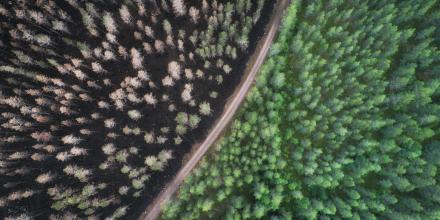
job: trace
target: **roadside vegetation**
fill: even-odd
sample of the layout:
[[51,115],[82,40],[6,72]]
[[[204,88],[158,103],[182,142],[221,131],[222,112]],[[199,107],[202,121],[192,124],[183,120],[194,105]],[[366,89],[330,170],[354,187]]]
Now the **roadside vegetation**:
[[0,219],[136,219],[148,204],[174,175],[180,167],[183,156],[190,151],[192,145],[203,138],[215,119],[222,111],[224,104],[240,80],[247,62],[263,32],[274,2],[266,0],[148,0],[59,1],[49,0],[33,1],[4,1],[0,3],[0,182]]
[[436,0],[414,0],[408,1],[386,0],[351,1],[295,0],[287,11],[277,41],[273,44],[270,55],[261,70],[254,87],[228,133],[186,180],[175,199],[167,205],[161,219],[355,219],[428,220],[440,219],[440,120],[440,79],[439,75],[440,59],[440,2]]

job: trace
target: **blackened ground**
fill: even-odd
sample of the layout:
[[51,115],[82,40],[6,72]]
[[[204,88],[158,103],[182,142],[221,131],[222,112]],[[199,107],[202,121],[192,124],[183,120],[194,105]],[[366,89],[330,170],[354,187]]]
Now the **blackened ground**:
[[[144,191],[140,198],[122,197],[121,204],[132,205],[125,219],[136,219],[178,171],[182,165],[182,158],[190,151],[193,144],[204,139],[215,121],[223,111],[227,99],[232,93],[241,80],[249,58],[263,34],[270,17],[275,1],[268,0],[262,11],[261,18],[252,30],[249,37],[250,43],[248,49],[245,53],[238,52],[238,59],[234,60],[223,58],[225,62],[230,64],[233,70],[230,74],[224,77],[224,82],[220,85],[214,80],[194,84],[194,98],[198,101],[210,101],[213,112],[210,117],[203,117],[197,129],[190,131],[183,138],[182,144],[178,146],[170,144],[168,148],[173,150],[174,159],[170,161],[164,172],[153,172],[150,178],[146,183]],[[54,203],[46,193],[48,185],[44,186],[36,183],[35,178],[40,174],[49,170],[63,174],[64,164],[52,157],[42,162],[38,162],[30,160],[25,162],[27,166],[31,168],[32,175],[24,175],[21,180],[20,190],[35,189],[42,192],[20,202],[5,213],[0,213],[0,217],[15,213],[20,214],[29,211],[36,211],[37,219],[47,219],[52,214],[58,213],[49,207]],[[106,118],[115,118],[117,123],[115,130],[121,131],[124,126],[134,122],[125,113],[132,108],[141,109],[143,113],[148,112],[152,115],[145,115],[137,124],[143,131],[158,130],[162,127],[169,127],[172,132],[176,125],[174,120],[175,116],[168,111],[168,103],[159,102],[155,108],[151,106],[129,106],[123,111],[98,109],[95,103],[80,102],[75,102],[74,109],[84,116],[88,116],[95,112],[99,112]],[[95,168],[102,162],[106,160],[106,155],[102,154],[101,146],[109,141],[106,135],[108,131],[103,125],[102,120],[96,120],[85,126],[74,126],[54,132],[54,136],[61,137],[71,134],[78,134],[80,128],[87,128],[95,132],[92,136],[83,141],[89,152],[89,156],[73,158],[69,163],[88,168]],[[51,36],[56,45],[66,45],[62,48],[58,47],[53,49],[63,54],[68,54],[72,57],[83,57],[76,47],[67,45],[62,41],[62,37],[88,43],[92,49],[98,47],[101,43],[98,39],[90,38],[81,22],[69,24],[72,32],[63,36]],[[178,56],[176,50],[168,49],[163,55],[148,55],[144,57],[149,72],[153,82],[160,82],[166,74],[167,66],[170,60],[177,60]],[[109,194],[116,194],[119,186],[132,184],[127,176],[120,173],[118,168],[111,172],[105,172],[101,175],[95,174],[91,176],[90,182],[104,182],[114,184],[107,187],[104,192]],[[139,155],[156,155],[163,149],[163,145],[153,144],[146,146],[142,136],[119,136],[114,144],[122,147],[131,146],[139,147]],[[121,60],[103,63],[103,67],[111,72],[108,77],[115,83],[119,83],[127,76],[136,76],[136,72],[131,69],[131,60]],[[205,30],[208,23],[203,19],[196,25],[186,19],[175,18],[173,13],[166,13],[162,11],[158,20],[165,18],[169,20],[173,28],[175,36],[180,28],[185,30],[188,36],[194,29]],[[138,41],[133,40],[134,26],[126,25],[117,20],[120,33],[127,33],[126,37],[118,38],[119,43],[130,49],[129,45],[142,48]],[[181,100],[180,96],[184,83],[182,79],[172,88],[168,88],[158,85],[157,91],[170,95],[170,100]],[[116,87],[106,88],[101,89],[94,89],[90,88],[93,98],[110,102],[108,96]],[[59,6],[68,13],[75,21],[81,17],[80,12],[64,1],[56,1]],[[25,51],[36,60],[45,60],[44,54],[34,52],[24,42],[14,48]],[[65,175],[50,187],[58,185],[67,187],[79,181],[70,176]],[[198,108],[184,108],[188,105],[177,101],[177,110],[191,114],[198,114]],[[194,62],[187,60],[186,68],[197,69],[204,69],[201,59],[197,58]],[[57,77],[55,68],[52,74],[36,65],[30,64],[25,68],[46,73],[51,77]],[[153,27],[157,38],[164,39],[166,35],[162,30],[160,22]],[[95,3],[101,8],[117,13],[118,8],[113,4]],[[211,63],[213,67],[205,71],[206,77],[213,76],[223,71]],[[74,77],[65,75],[61,78],[71,85],[84,83]],[[68,119],[72,120],[76,118],[53,114],[52,119],[55,123]],[[33,145],[33,141],[29,140],[13,148],[17,151]],[[144,167],[144,159],[134,159],[129,162],[134,167]],[[201,7],[201,0],[186,1],[187,7],[194,6]],[[21,22],[29,26],[33,25],[24,20],[5,21],[0,17],[1,24]],[[114,206],[98,210],[108,216],[114,211]],[[215,102],[208,96],[211,91],[217,91],[219,96]],[[3,183],[17,181],[16,177],[8,177],[0,181]],[[80,209],[71,207],[64,210],[74,213],[81,213]],[[194,51],[194,46],[189,42],[185,42],[185,49]],[[50,131],[50,124],[46,124],[40,127],[40,131]],[[0,29],[0,35],[5,43],[10,40]],[[14,57],[10,51],[0,51],[6,57]],[[24,96],[26,102],[36,104],[32,97]],[[18,76],[14,78],[20,82],[30,81],[23,77]],[[28,82],[39,89],[44,85],[40,83]],[[0,57],[0,64],[8,64],[9,60]],[[74,186],[77,190],[87,183],[78,183]],[[7,84],[4,79],[0,79],[0,86]],[[64,146],[59,141],[51,144],[58,146]],[[106,30],[102,24],[97,24],[99,29]],[[156,10],[150,4],[148,10]],[[20,114],[18,109],[12,110],[6,109]],[[92,78],[94,73],[86,72]],[[152,39],[146,39],[149,43],[153,43]],[[48,106],[44,111],[51,112]],[[62,64],[62,58],[56,59]],[[176,135],[170,132],[170,138]],[[10,92],[9,96],[13,94],[11,86]],[[0,27],[6,30],[11,27]],[[226,3],[222,0],[218,3]],[[145,90],[141,93],[150,92]]]

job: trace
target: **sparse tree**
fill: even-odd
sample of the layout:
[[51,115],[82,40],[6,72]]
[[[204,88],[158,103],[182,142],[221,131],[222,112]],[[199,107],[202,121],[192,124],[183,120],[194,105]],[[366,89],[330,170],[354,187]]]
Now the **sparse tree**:
[[155,40],[155,41],[154,45],[156,50],[158,53],[162,53],[165,52],[165,45],[163,41],[159,40]]
[[44,174],[40,174],[35,180],[37,182],[41,184],[44,184],[49,182],[53,180],[54,177],[55,176],[50,173],[42,173]]
[[150,26],[146,25],[144,29],[146,35],[152,39],[153,39],[155,38],[154,31]]
[[199,16],[199,10],[194,7],[191,7],[189,11],[189,15],[191,16],[191,21],[196,24],[198,22]]
[[69,134],[71,135],[67,135],[62,138],[62,142],[65,144],[69,144],[74,145],[79,144],[79,142],[83,139],[73,136],[75,135]]
[[103,23],[106,29],[109,33],[115,33],[117,32],[117,28],[111,14],[108,12],[106,12],[103,17]]
[[155,142],[155,137],[154,132],[145,132],[144,139],[147,144],[151,144]]
[[132,18],[127,6],[126,5],[122,5],[120,9],[119,10],[120,15],[122,20],[123,20],[124,23],[129,24],[131,23]]
[[172,2],[172,7],[175,15],[178,16],[182,16],[186,14],[186,7],[184,1],[185,0],[171,0]]
[[113,143],[110,143],[103,145],[101,149],[102,149],[103,152],[107,155],[112,155],[116,150],[116,149]]
[[171,35],[173,34],[172,29],[171,23],[167,20],[165,19],[163,22],[163,27],[164,31],[168,34],[166,35]]
[[201,114],[206,116],[211,114],[212,111],[209,103],[207,102],[202,102],[199,106],[199,111]]
[[143,64],[143,59],[140,54],[139,51],[134,48],[131,48],[130,52],[132,59],[132,64],[134,69],[141,69],[143,65],[142,62]]
[[168,76],[166,76],[166,77],[162,79],[162,84],[165,86],[170,86],[170,87],[174,85],[174,82],[172,77]]
[[147,104],[155,105],[157,104],[157,100],[153,94],[152,93],[148,93],[144,95],[144,100],[145,100]]

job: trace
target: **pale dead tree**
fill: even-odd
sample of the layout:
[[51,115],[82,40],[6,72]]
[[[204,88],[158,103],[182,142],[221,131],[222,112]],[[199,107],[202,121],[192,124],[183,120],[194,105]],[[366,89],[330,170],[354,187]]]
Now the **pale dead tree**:
[[48,172],[46,173],[41,174],[34,180],[37,182],[41,184],[45,184],[51,181],[52,181],[55,176]]
[[203,78],[204,76],[204,74],[199,68],[196,72],[196,76],[199,78]]
[[18,160],[27,158],[29,155],[29,153],[25,151],[17,151],[19,152],[15,152],[9,155],[8,159],[11,160]]
[[42,148],[45,150],[49,153],[53,153],[58,149],[53,145],[46,145]]
[[169,139],[164,136],[158,136],[157,138],[157,142],[158,144],[162,144],[167,143],[165,142]]
[[14,9],[15,13],[15,15],[16,17],[21,19],[25,18],[26,14],[24,10],[18,9]]
[[63,107],[62,105],[59,109],[59,112],[66,115],[70,115],[74,113],[75,112],[68,107],[63,105]]
[[74,148],[73,146],[70,150],[70,154],[72,154],[74,156],[81,156],[86,155],[88,154],[86,149],[74,146]]
[[128,57],[128,53],[125,47],[121,46],[118,46],[118,51],[119,55],[125,59]]
[[151,23],[156,24],[158,23],[158,19],[156,15],[154,14],[153,13],[150,17]]
[[37,161],[42,161],[46,159],[47,157],[46,155],[38,153],[34,153],[31,157],[32,160]]
[[25,90],[26,94],[33,96],[39,96],[41,95],[41,91],[37,89],[29,89]]
[[145,34],[149,37],[153,39],[155,38],[154,33],[154,31],[150,26],[146,25],[145,28]]
[[154,45],[157,52],[162,53],[165,51],[165,45],[163,41],[159,40],[155,40],[155,41]]
[[153,52],[151,45],[147,42],[144,42],[143,44],[143,48],[146,53],[148,54],[152,54]]
[[209,10],[209,5],[207,1],[208,0],[203,0],[202,5],[202,10],[204,14],[207,14]]
[[111,165],[111,162],[106,161],[104,162],[99,165],[99,169],[104,170],[108,169]]
[[101,148],[104,153],[104,154],[108,155],[112,155],[116,150],[116,149],[113,143],[108,143],[104,145],[103,144],[102,148]]
[[122,5],[120,9],[119,10],[120,15],[122,20],[123,20],[124,23],[129,24],[131,23],[132,18],[127,6],[126,5]]
[[104,60],[108,61],[111,60],[116,60],[116,58],[113,52],[109,50],[106,50],[104,53]]
[[44,14],[40,12],[36,11],[33,11],[33,10],[29,12],[30,17],[39,25],[41,25],[47,22],[46,21]]
[[180,79],[181,69],[180,65],[179,63],[175,61],[171,61],[168,65],[168,72],[170,75],[172,77],[177,80]]
[[97,58],[99,59],[104,56],[103,55],[102,52],[103,54],[102,49],[103,48],[98,47],[94,49],[93,50],[93,55]]
[[155,105],[157,104],[157,100],[153,94],[154,93],[148,93],[144,95],[144,98],[147,104]]
[[115,35],[110,33],[106,33],[106,38],[110,43],[117,44],[116,36]]
[[161,98],[162,101],[164,102],[169,101],[169,96],[167,94],[163,94]]
[[142,130],[138,127],[136,127],[133,129],[132,130],[133,135],[137,136],[140,135],[141,131]]
[[142,68],[142,65],[143,59],[140,54],[139,51],[134,48],[132,48],[131,47],[130,54],[132,58],[132,64],[134,69],[138,69]]
[[99,113],[95,112],[91,114],[91,118],[97,120],[95,119],[100,119],[101,117],[101,115]]
[[69,144],[74,145],[79,144],[80,141],[82,141],[82,139],[74,136],[75,135],[70,134],[65,136],[61,139],[64,144]]
[[216,11],[218,10],[218,4],[217,0],[214,0],[211,5],[213,10]]
[[133,109],[135,110],[131,110],[127,112],[128,116],[133,120],[136,121],[140,119],[141,117],[142,119],[142,114],[137,110]]
[[153,88],[157,88],[156,84],[152,81],[149,81],[148,83],[149,87],[155,89]]
[[112,84],[111,80],[107,78],[105,79],[103,79],[103,81],[104,85],[109,86],[113,85]]
[[103,88],[94,81],[95,80],[91,81],[90,80],[86,82],[86,83],[88,87],[97,89],[101,89]]
[[115,118],[108,118],[110,119],[106,119],[104,120],[104,124],[106,128],[114,128],[116,124],[115,120],[113,119]]
[[136,31],[134,31],[133,34],[135,39],[138,40],[142,40],[142,36],[140,32]]
[[139,71],[138,72],[137,77],[142,80],[145,81],[149,81],[150,77],[146,71],[142,70],[141,70]]
[[177,110],[175,105],[174,104],[170,104],[168,107],[168,110],[171,112],[173,112]]
[[92,100],[94,99],[87,94],[83,93],[79,95],[80,99],[86,102],[87,102],[94,101]]
[[172,0],[172,7],[175,15],[178,16],[182,16],[186,14],[186,7],[184,1],[185,0]]
[[191,61],[194,61],[194,55],[191,51],[188,56]]
[[184,50],[184,42],[180,39],[178,39],[178,47],[179,51],[183,52]]
[[118,100],[123,99],[127,96],[126,95],[123,89],[120,88],[111,93],[109,97],[113,100]]
[[184,73],[185,71],[185,76],[188,80],[192,80],[194,77],[193,73],[191,69],[185,69]]
[[125,126],[122,130],[123,134],[128,135],[132,134],[133,130],[127,126]]
[[106,29],[109,33],[115,33],[117,32],[117,28],[111,14],[108,12],[107,11],[104,15],[103,19],[103,23]]
[[103,48],[107,50],[111,50],[112,49],[110,43],[106,41],[102,41],[101,44]]
[[169,21],[165,19],[163,22],[163,27],[164,31],[168,34],[166,35],[172,35],[172,27],[170,22]]
[[83,60],[76,58],[72,58],[71,61],[73,65],[77,68],[83,63]]
[[142,102],[142,99],[138,98],[136,94],[134,93],[130,93],[127,95],[127,99],[131,102],[134,103],[138,103]]
[[80,129],[80,133],[84,135],[89,135],[93,132],[88,129]]
[[32,114],[32,116],[31,116],[36,122],[41,123],[45,123],[49,122],[50,118],[47,116],[36,114]]
[[161,5],[164,11],[169,12],[169,7],[166,1],[167,0],[161,0]]
[[186,59],[185,60],[185,55],[183,54],[179,54],[179,60],[180,62],[185,63]]
[[196,104],[195,100],[190,100],[188,104],[188,105],[192,107],[196,106]]
[[183,102],[187,102],[191,100],[192,98],[192,97],[191,93],[193,88],[192,84],[185,84],[185,87],[182,93],[181,92],[181,97],[183,101]]
[[7,198],[3,197],[0,197],[0,207],[3,207],[1,208],[5,207],[8,202],[7,203]]
[[49,142],[52,138],[52,136],[50,132],[35,132],[31,134],[31,137],[39,142]]
[[136,89],[142,87],[142,83],[138,77],[127,77],[123,80],[126,80],[127,85],[132,87]]
[[64,120],[60,122],[62,123],[61,124],[65,126],[66,127],[70,127],[76,124],[72,121],[70,120]]
[[166,44],[172,48],[176,47],[175,46],[174,41],[172,35],[167,35],[166,42]]
[[199,15],[199,10],[194,7],[191,7],[189,11],[189,14],[191,18],[191,21],[196,24],[197,24],[198,20],[200,16]]
[[166,77],[162,79],[162,84],[165,86],[170,86],[170,87],[174,85],[174,82],[172,77],[168,76],[166,76]]
[[142,31],[144,31],[144,28],[145,26],[142,20],[137,20],[136,23],[137,28]]
[[154,132],[145,132],[144,139],[147,144],[151,144],[154,143],[155,139],[155,137]]
[[76,98],[74,94],[70,92],[66,92],[68,93],[65,93],[63,97],[67,100],[71,100]]
[[90,122],[90,120],[85,117],[79,117],[75,119],[78,123],[78,124],[82,124],[80,125],[85,124],[86,124]]
[[115,103],[116,109],[119,110],[123,110],[124,106],[125,106],[125,102],[122,100],[116,100]]
[[141,2],[137,2],[138,12],[139,15],[141,16],[145,15],[146,11],[145,5]]
[[105,72],[101,64],[97,62],[92,62],[91,65],[93,71],[97,73],[103,73]]

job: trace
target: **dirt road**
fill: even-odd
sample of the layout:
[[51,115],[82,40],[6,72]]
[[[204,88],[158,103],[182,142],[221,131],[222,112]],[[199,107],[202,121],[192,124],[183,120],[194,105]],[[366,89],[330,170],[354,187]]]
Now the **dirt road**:
[[161,211],[162,205],[166,203],[177,190],[185,178],[197,164],[210,147],[213,145],[230,122],[245,98],[247,93],[251,87],[260,68],[270,48],[272,42],[276,34],[282,18],[283,13],[289,4],[290,0],[279,0],[274,9],[274,12],[270,21],[267,27],[270,27],[259,43],[256,52],[251,58],[242,81],[231,96],[221,117],[218,119],[206,138],[199,146],[195,146],[197,150],[193,154],[187,162],[181,169],[174,178],[156,198],[146,210],[140,218],[142,220],[153,220],[157,219]]

